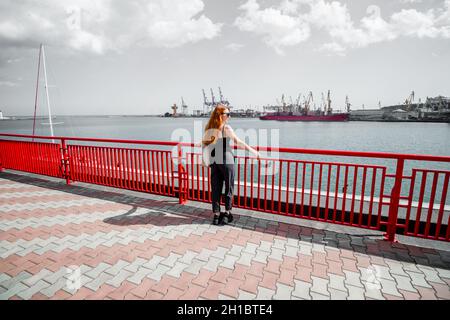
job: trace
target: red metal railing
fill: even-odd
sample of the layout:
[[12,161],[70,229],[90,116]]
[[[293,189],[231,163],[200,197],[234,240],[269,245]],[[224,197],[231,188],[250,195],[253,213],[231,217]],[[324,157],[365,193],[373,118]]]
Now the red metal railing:
[[[386,231],[385,236],[387,240],[394,241],[395,233],[437,240],[450,241],[450,201],[448,193],[450,160],[448,156],[413,155],[403,154],[262,147],[258,150],[290,155],[317,155],[357,159],[359,163],[336,161],[323,161],[281,158],[236,156],[236,170],[234,206],[259,211],[374,230]],[[63,137],[34,136],[34,139],[47,140],[51,139],[60,140],[60,143],[19,141],[18,138],[33,138],[28,135],[0,134],[14,140],[0,140],[0,168],[12,169],[65,178],[68,183],[78,181],[170,196],[178,197],[180,203],[190,200],[210,202],[210,170],[200,165],[201,154],[197,152],[193,143]],[[435,169],[412,168],[410,176],[405,173],[405,161],[443,162],[445,169]],[[395,162],[395,172],[390,174],[387,165],[363,164],[361,158],[374,159],[389,159]],[[107,147],[103,144],[116,144]]]

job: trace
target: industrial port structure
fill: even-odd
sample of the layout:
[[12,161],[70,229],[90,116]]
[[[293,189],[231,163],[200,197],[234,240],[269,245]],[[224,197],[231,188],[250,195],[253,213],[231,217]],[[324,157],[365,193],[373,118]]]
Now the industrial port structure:
[[[276,104],[262,106],[262,112],[250,107],[238,109],[231,105],[230,101],[223,96],[221,88],[218,87],[219,94],[217,99],[212,88],[210,88],[210,98],[202,88],[203,102],[202,108],[194,109],[192,113],[188,113],[188,108],[182,96],[180,108],[175,102],[171,107],[172,112],[167,112],[162,116],[167,117],[209,117],[210,113],[219,103],[228,106],[233,117],[242,118],[258,118],[265,120],[321,121],[384,121],[399,122],[403,121],[408,122],[450,122],[450,97],[441,96],[433,97],[427,97],[424,102],[420,99],[415,103],[415,93],[413,90],[403,103],[381,107],[381,102],[379,102],[378,108],[364,109],[351,110],[351,104],[347,95],[345,101],[344,108],[333,110],[331,103],[331,93],[329,89],[326,95],[322,92],[320,101],[314,101],[314,96],[311,90],[305,96],[300,93],[294,101],[290,95],[288,100],[286,95],[282,94],[281,99],[276,98]],[[293,115],[297,116],[297,120]]]

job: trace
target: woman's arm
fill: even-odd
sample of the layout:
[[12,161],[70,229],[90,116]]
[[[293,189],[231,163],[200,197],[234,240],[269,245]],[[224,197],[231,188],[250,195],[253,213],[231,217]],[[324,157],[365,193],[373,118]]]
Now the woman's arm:
[[260,156],[259,152],[250,146],[240,139],[239,138],[229,126],[225,127],[225,129],[227,131],[227,135],[231,138],[232,138],[235,144],[238,145],[251,152],[258,158],[260,158]]

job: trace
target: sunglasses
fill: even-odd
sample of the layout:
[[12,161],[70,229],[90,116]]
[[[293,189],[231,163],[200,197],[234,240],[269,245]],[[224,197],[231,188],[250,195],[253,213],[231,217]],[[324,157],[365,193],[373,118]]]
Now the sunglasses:
[[225,112],[220,114],[230,116],[230,113],[229,112]]

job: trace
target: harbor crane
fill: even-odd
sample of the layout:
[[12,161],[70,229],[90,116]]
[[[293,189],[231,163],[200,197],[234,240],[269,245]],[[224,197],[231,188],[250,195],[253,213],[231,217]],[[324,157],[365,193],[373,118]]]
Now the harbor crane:
[[406,110],[407,112],[411,111],[411,107],[412,103],[414,100],[414,91],[412,91],[409,97],[405,100]]
[[182,113],[183,115],[187,115],[187,110],[188,106],[185,103],[183,97],[181,97],[181,103]]
[[322,102],[320,107],[318,108],[322,109],[322,107],[325,112],[327,109],[326,105],[327,106],[325,99],[324,93],[322,92],[321,91]]
[[304,108],[306,113],[308,113],[310,109],[311,102],[313,102],[313,95],[311,90],[308,95],[305,99],[305,105],[304,103],[305,107]]
[[210,88],[211,96],[211,102],[212,100],[211,104],[212,102],[211,106],[214,107],[216,105],[215,98],[212,88]]
[[351,107],[351,105],[349,101],[348,95],[346,95],[345,104],[347,112],[348,113],[350,113]]
[[331,103],[330,90],[328,90],[327,97],[327,107],[326,112],[327,114],[331,114],[332,112]]
[[222,94],[221,87],[218,87],[219,91],[220,101],[220,103],[227,106],[228,108],[229,106],[229,101],[224,98]]
[[206,94],[204,89],[202,89],[203,96],[204,100],[203,107],[203,113],[209,112],[209,107],[212,105],[210,104],[212,103],[208,102]]
[[299,112],[301,108],[300,105],[301,93],[299,93],[298,97],[297,97],[295,105],[296,109],[296,111],[297,111]]

